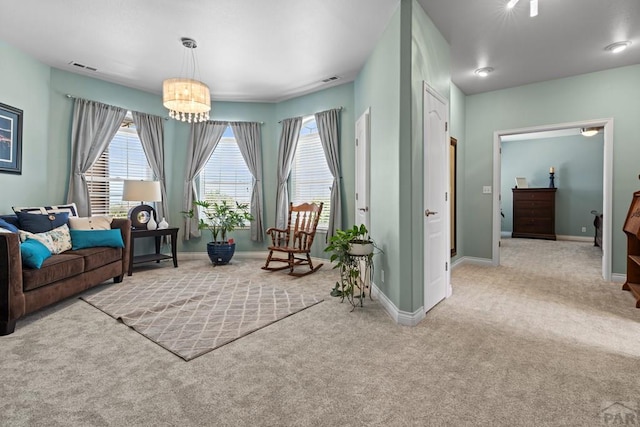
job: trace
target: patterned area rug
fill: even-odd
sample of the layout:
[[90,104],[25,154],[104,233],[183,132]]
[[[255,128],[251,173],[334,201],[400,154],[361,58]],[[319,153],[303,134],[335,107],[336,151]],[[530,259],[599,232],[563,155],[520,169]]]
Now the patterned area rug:
[[283,290],[267,285],[252,282],[251,278],[240,278],[209,270],[178,275],[171,274],[154,278],[146,283],[125,281],[94,294],[80,297],[85,301],[118,320],[180,357],[188,361],[322,301],[317,295],[306,296],[291,290]]

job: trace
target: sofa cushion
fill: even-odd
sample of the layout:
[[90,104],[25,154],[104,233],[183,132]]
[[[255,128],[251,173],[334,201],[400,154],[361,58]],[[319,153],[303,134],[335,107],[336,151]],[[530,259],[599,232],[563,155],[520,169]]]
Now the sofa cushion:
[[27,212],[43,214],[55,213],[66,212],[71,217],[78,216],[78,212],[77,207],[75,203],[69,203],[71,204],[56,205],[50,206],[28,207],[11,207],[15,213],[20,212]]
[[75,276],[81,274],[84,270],[85,265],[83,256],[66,253],[52,256],[44,261],[40,269],[23,269],[23,287],[24,291],[32,290],[66,278]]
[[20,237],[22,242],[29,238],[40,241],[42,243],[50,250],[52,254],[58,254],[71,249],[72,248],[72,244],[70,232],[68,227],[66,224],[44,233],[31,233],[20,230]]
[[22,264],[30,268],[39,269],[45,260],[52,256],[51,252],[44,244],[37,240],[33,239],[27,239],[26,241],[20,244],[20,248]]
[[1,228],[10,232],[18,232],[18,227],[17,227],[14,225],[1,218],[0,219],[0,228]]
[[33,233],[40,233],[49,231],[68,223],[68,215],[66,212],[60,213],[56,213],[41,215],[43,214],[33,213],[17,212],[16,214],[20,223],[19,229]]
[[81,256],[84,258],[84,270],[89,271],[110,263],[122,260],[122,248],[100,247],[93,247],[65,252],[65,254],[71,254]]
[[107,230],[70,230],[72,245],[74,250],[101,246],[123,248],[124,244],[121,232],[119,229],[109,229]]
[[111,229],[111,224],[114,218],[110,216],[93,216],[91,217],[69,217],[69,228],[73,230],[107,230]]

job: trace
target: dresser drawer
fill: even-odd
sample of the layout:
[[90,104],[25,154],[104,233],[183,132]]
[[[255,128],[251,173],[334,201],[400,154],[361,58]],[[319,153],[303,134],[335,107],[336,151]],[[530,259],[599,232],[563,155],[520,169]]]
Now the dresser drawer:
[[542,210],[551,211],[554,206],[553,201],[547,200],[540,201],[538,200],[528,200],[524,201],[519,201],[514,204],[514,209],[517,211],[521,209],[525,209]]
[[514,222],[514,231],[523,231],[528,230],[539,229],[547,231],[552,229],[553,223],[552,218],[538,218],[525,217],[519,218]]
[[525,191],[513,192],[513,198],[514,202],[518,201],[522,202],[527,201],[543,201],[550,202],[554,199],[555,195],[553,192]]

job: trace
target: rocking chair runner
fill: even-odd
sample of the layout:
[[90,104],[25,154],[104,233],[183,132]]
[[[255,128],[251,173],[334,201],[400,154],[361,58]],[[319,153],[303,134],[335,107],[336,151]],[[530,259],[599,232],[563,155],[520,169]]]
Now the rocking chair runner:
[[[316,229],[323,206],[322,201],[319,205],[312,203],[306,203],[296,206],[290,203],[288,219],[288,225],[286,229],[270,228],[265,232],[272,237],[272,245],[268,247],[270,251],[265,264],[262,269],[273,271],[283,270],[288,268],[290,270],[289,274],[295,276],[303,276],[317,271],[323,264],[320,264],[314,267],[309,254],[316,233]],[[298,273],[294,272],[294,267],[300,265],[308,265],[310,270],[303,273]],[[269,264],[274,261],[287,263],[287,266],[273,267],[269,267]],[[282,258],[274,257],[274,252],[281,252],[287,254],[287,258]],[[306,256],[306,258],[296,257],[297,254]]]

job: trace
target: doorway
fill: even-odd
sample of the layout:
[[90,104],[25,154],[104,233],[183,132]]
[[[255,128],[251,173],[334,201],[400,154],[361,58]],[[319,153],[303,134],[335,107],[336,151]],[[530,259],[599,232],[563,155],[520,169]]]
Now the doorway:
[[370,107],[356,120],[355,139],[355,204],[355,224],[364,224],[370,231],[370,212],[369,208],[370,188]]
[[[493,185],[495,189],[500,189],[502,180],[501,173],[502,166],[501,145],[501,138],[510,135],[541,132],[560,131],[568,129],[592,127],[602,127],[604,135],[603,153],[602,212],[603,216],[602,227],[602,249],[603,253],[601,270],[603,278],[607,281],[611,280],[611,264],[612,184],[613,138],[613,119],[601,119],[587,121],[566,123],[526,128],[494,131],[494,162]],[[493,200],[493,229],[492,262],[494,266],[500,265],[501,209],[501,191],[494,191]]]
[[423,142],[424,158],[424,219],[424,312],[428,311],[445,298],[451,295],[450,282],[450,272],[448,266],[450,254],[449,203],[449,161],[448,116],[448,101],[425,83],[424,88],[424,130]]

